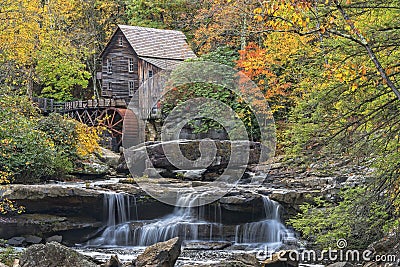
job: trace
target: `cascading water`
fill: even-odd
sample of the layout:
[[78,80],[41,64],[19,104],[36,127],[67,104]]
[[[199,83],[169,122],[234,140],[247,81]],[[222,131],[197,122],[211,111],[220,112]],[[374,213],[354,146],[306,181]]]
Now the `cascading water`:
[[[110,245],[123,245],[128,246],[130,241],[129,236],[131,230],[128,223],[132,220],[137,219],[137,210],[136,201],[135,197],[127,194],[115,193],[105,193],[104,196],[104,207],[106,214],[107,221],[106,224],[106,228],[100,237],[96,238],[92,240],[88,241],[87,245],[91,246]],[[132,215],[132,203],[133,201],[134,213]]]
[[294,238],[294,234],[286,228],[280,219],[280,210],[281,206],[276,202],[270,199],[266,196],[262,196],[263,203],[265,216],[265,219],[261,221],[248,223],[241,225],[236,225],[235,238],[235,243],[256,244],[263,244],[270,243],[271,247],[279,246],[285,238]]
[[[174,237],[179,236],[186,240],[212,240],[215,234],[222,236],[222,223],[214,223],[203,220],[205,207],[203,206],[196,209],[193,208],[201,195],[196,193],[189,193],[178,197],[176,208],[175,207],[173,214],[167,216],[155,222],[151,222],[133,230],[133,240],[135,240],[136,245],[145,246],[170,239]],[[215,217],[214,219],[221,221],[221,211],[219,206],[214,207]]]
[[[222,219],[221,209],[219,204],[208,206],[202,206],[194,208],[201,195],[196,193],[189,193],[182,195],[178,198],[176,207],[172,214],[156,220],[138,220],[137,207],[134,197],[124,194],[110,194],[105,194],[104,201],[104,205],[107,212],[107,226],[101,236],[91,240],[86,244],[89,246],[147,246],[179,236],[188,241],[196,240],[207,241],[220,241],[224,240],[224,225],[221,223]],[[235,243],[240,244],[269,244],[269,247],[274,247],[282,242],[284,238],[293,236],[280,221],[280,205],[276,202],[271,200],[267,197],[263,196],[263,202],[265,219],[261,221],[248,223],[236,226],[235,237]],[[208,210],[208,214],[214,214],[213,223],[204,219],[205,210],[206,208],[215,210]]]

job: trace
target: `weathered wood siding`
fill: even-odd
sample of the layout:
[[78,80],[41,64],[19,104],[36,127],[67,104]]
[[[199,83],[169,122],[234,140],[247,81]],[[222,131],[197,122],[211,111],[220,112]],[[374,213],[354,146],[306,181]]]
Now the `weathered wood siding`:
[[[139,59],[120,30],[118,30],[111,40],[108,48],[104,51],[102,59],[102,88],[101,93],[103,98],[124,99],[128,101],[131,97],[129,95],[129,81],[134,81],[134,89],[137,90],[139,86],[138,63]],[[129,58],[133,58],[134,67],[133,72],[129,72]],[[112,73],[108,72],[107,60],[111,60],[112,68]],[[122,45],[120,45],[120,38],[122,38]],[[109,85],[111,82],[111,90],[109,90]]]
[[[143,86],[140,87],[138,96],[139,104],[140,116],[143,118],[147,118],[151,112],[152,109],[161,95],[163,87],[163,85],[160,77],[157,75],[161,70],[153,65],[143,60],[139,59],[138,69],[139,73],[139,78]],[[152,77],[149,77],[150,72],[152,72]]]

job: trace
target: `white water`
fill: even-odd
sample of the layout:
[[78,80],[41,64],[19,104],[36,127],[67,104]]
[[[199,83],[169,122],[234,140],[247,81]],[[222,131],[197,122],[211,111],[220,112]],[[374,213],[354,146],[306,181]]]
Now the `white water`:
[[281,206],[276,202],[270,199],[266,196],[262,196],[264,209],[265,219],[257,222],[252,222],[241,225],[236,225],[235,242],[237,244],[266,244],[268,247],[268,243],[271,248],[277,247],[281,244],[284,239],[289,238],[294,238],[294,234],[286,228],[284,224],[280,221],[280,214]]
[[[135,197],[127,194],[115,193],[105,193],[104,196],[104,209],[106,213],[107,222],[106,223],[106,228],[100,237],[94,239],[87,242],[87,245],[91,246],[112,245],[122,245],[126,246],[130,245],[129,235],[130,231],[130,226],[129,222],[134,219],[133,216],[137,219],[138,218],[136,201]],[[132,214],[132,203],[134,208],[134,214]]]
[[[104,195],[104,205],[107,219],[105,231],[98,237],[87,242],[87,246],[99,246],[103,247],[122,246],[147,246],[179,236],[188,241],[196,240],[207,241],[220,241],[225,240],[222,221],[221,209],[219,205],[207,206],[208,212],[213,215],[212,222],[204,220],[205,208],[204,206],[193,208],[202,195],[194,193],[185,194],[180,196],[177,201],[177,206],[172,214],[159,219],[150,221],[138,220],[136,201],[134,197],[125,194],[117,193]],[[271,200],[267,197],[263,195],[263,202],[265,219],[257,222],[248,223],[236,226],[235,237],[235,244],[241,244],[266,245],[270,247],[276,247],[282,243],[283,239],[294,235],[280,222],[280,205],[276,202]]]

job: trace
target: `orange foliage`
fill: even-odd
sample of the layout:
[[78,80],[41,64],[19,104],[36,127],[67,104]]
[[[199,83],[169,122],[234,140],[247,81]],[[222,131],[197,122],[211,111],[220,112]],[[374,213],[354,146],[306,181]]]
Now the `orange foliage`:
[[270,103],[272,111],[275,112],[286,107],[287,102],[290,102],[290,93],[293,89],[293,83],[298,81],[292,68],[292,64],[308,54],[306,37],[300,37],[293,34],[283,33],[273,33],[265,36],[264,47],[261,47],[251,42],[245,49],[240,51],[240,58],[237,62],[237,66],[262,89],[264,96]]

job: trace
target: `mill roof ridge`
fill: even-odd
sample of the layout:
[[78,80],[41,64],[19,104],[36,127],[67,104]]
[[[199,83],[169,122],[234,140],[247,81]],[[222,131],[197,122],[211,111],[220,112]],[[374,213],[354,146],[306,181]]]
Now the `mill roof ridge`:
[[124,25],[118,25],[118,27],[122,32],[138,56],[164,59],[183,60],[190,58],[197,57],[186,42],[187,38],[181,31],[150,28],[145,27]]

